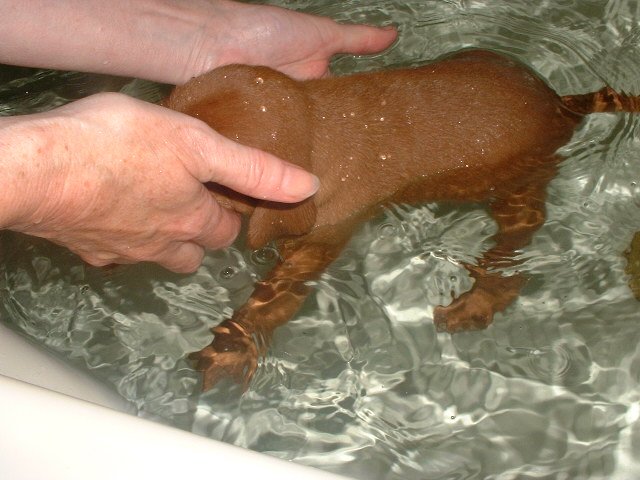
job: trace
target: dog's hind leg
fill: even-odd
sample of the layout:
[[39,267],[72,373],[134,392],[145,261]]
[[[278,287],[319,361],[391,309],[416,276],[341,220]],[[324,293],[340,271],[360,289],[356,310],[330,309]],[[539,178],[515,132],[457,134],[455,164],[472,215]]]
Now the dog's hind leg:
[[274,330],[289,321],[298,310],[310,292],[307,282],[317,279],[326,268],[340,253],[350,234],[349,228],[319,228],[305,236],[281,242],[281,260],[263,280],[257,283],[254,291],[246,304],[236,311],[232,317],[213,328],[214,338],[211,344],[198,352],[191,354],[190,358],[195,361],[196,369],[203,372],[203,390],[208,390],[223,377],[229,377],[242,384],[246,389],[257,367],[259,357],[266,353]]
[[529,162],[533,168],[523,173],[523,183],[511,189],[504,188],[496,191],[489,204],[490,212],[498,225],[498,231],[493,238],[495,245],[482,256],[477,265],[465,264],[465,268],[469,271],[475,282],[471,290],[463,294],[446,307],[436,307],[434,314],[434,321],[438,330],[452,333],[465,330],[474,330],[486,328],[492,321],[494,314],[507,308],[517,297],[526,279],[522,273],[506,276],[499,272],[501,268],[513,267],[519,263],[515,256],[518,250],[529,244],[533,235],[545,221],[545,201],[547,184],[555,174],[557,159],[548,159],[543,162]]

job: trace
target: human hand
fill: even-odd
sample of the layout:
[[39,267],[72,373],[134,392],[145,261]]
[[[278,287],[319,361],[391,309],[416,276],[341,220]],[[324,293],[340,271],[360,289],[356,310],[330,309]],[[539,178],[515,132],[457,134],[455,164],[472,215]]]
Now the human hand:
[[[398,35],[394,27],[380,28],[364,25],[349,25],[339,24],[329,18],[297,12],[277,7],[262,5],[252,5],[223,0],[214,3],[218,14],[208,26],[209,31],[204,30],[195,50],[191,56],[192,64],[186,66],[188,78],[203,73],[217,66],[233,63],[268,66],[298,79],[317,78],[327,74],[330,58],[337,53],[370,54],[379,52],[390,46]],[[225,35],[214,35],[221,30]],[[224,21],[224,27],[218,24]]]
[[[14,208],[0,211],[0,228],[6,228],[45,238],[69,248],[89,263],[98,266],[114,263],[156,262],[175,272],[191,272],[200,265],[205,249],[229,246],[239,231],[238,215],[220,207],[202,183],[213,181],[250,196],[286,202],[300,201],[314,193],[318,186],[315,177],[264,152],[240,145],[223,137],[198,120],[167,109],[118,94],[99,94],[43,114],[3,119],[0,125],[0,145],[11,154],[0,159],[6,185],[0,185],[0,208],[9,204]],[[21,148],[10,150],[18,139],[24,139]]]
[[[358,25],[341,25],[330,19],[271,6],[246,4],[227,0],[110,0],[67,0],[63,2],[4,0],[3,14],[0,18],[0,63],[130,76],[172,84],[181,84],[196,76],[227,64],[236,63],[268,66],[301,80],[326,75],[330,57],[337,53],[368,54],[385,50],[395,39],[398,33],[392,28],[384,29]],[[74,35],[68,35],[68,25],[73,25]]]

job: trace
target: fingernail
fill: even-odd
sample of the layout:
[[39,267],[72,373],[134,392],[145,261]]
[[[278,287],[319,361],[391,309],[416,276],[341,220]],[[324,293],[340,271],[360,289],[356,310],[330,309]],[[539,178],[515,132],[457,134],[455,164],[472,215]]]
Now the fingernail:
[[307,186],[306,184],[304,187],[299,187],[299,193],[303,198],[307,198],[313,195],[318,191],[320,186],[320,182],[319,178],[315,175],[305,171],[308,178]]
[[303,200],[315,194],[318,190],[320,186],[320,179],[315,175],[310,173],[303,169],[293,165],[290,171],[292,175],[288,175],[285,179],[282,186],[282,191],[294,200]]
[[310,174],[312,178],[312,190],[309,196],[313,195],[314,194],[319,190],[320,186],[320,180],[316,175]]

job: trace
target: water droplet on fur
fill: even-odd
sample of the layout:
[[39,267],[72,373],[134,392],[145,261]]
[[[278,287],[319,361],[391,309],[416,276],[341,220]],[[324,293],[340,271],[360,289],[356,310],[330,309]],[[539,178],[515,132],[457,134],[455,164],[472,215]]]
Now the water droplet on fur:
[[260,111],[265,112],[267,111],[267,107],[263,105],[261,106],[260,107]]
[[262,84],[264,83],[264,79],[261,77],[257,77],[255,81],[257,85],[258,84]]

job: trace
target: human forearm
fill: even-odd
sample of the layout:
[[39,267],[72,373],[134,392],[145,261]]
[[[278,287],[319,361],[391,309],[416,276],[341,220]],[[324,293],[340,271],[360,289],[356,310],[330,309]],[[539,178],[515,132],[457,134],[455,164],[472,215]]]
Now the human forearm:
[[[191,271],[199,265],[204,248],[219,248],[228,244],[239,231],[238,216],[217,204],[202,183],[215,182],[249,196],[281,202],[299,202],[315,192],[318,187],[316,178],[263,152],[229,141],[193,118],[120,95],[100,95],[38,115],[0,119],[0,229],[11,229],[50,239],[71,249],[93,264],[154,261],[176,271]],[[223,64],[238,63],[269,66],[299,79],[325,75],[331,56],[339,52],[360,54],[375,53],[387,47],[397,37],[394,29],[340,25],[332,20],[269,6],[245,4],[226,0],[34,0],[30,1],[0,0],[0,62],[31,66],[99,72],[178,84]]]
[[[0,0],[0,61],[4,63],[61,69],[78,70],[134,76],[170,83],[178,83],[192,76],[190,61],[196,45],[203,41],[201,37],[205,31],[214,46],[216,38],[210,38],[220,29],[211,27],[210,22],[218,22],[225,14],[225,2],[212,2],[196,0],[177,1],[133,0],[61,0],[57,1],[39,0],[24,1],[16,0]],[[211,51],[205,62],[203,69],[215,66],[215,52]]]
[[237,63],[271,66],[297,78],[318,77],[325,73],[331,56],[336,53],[372,54],[385,48],[395,39],[396,33],[393,29],[379,29],[371,27],[339,25],[327,18],[303,14],[277,7],[247,4],[225,0],[58,0],[0,0],[0,62],[19,65],[95,72],[137,77],[173,84],[184,83],[192,77],[222,65]]
[[[48,186],[40,182],[48,176],[46,170],[51,166],[45,164],[46,150],[50,147],[40,127],[35,123],[24,121],[25,117],[0,118],[0,229],[14,229],[34,212],[40,196],[47,190]],[[33,175],[38,170],[44,170],[42,175]]]

